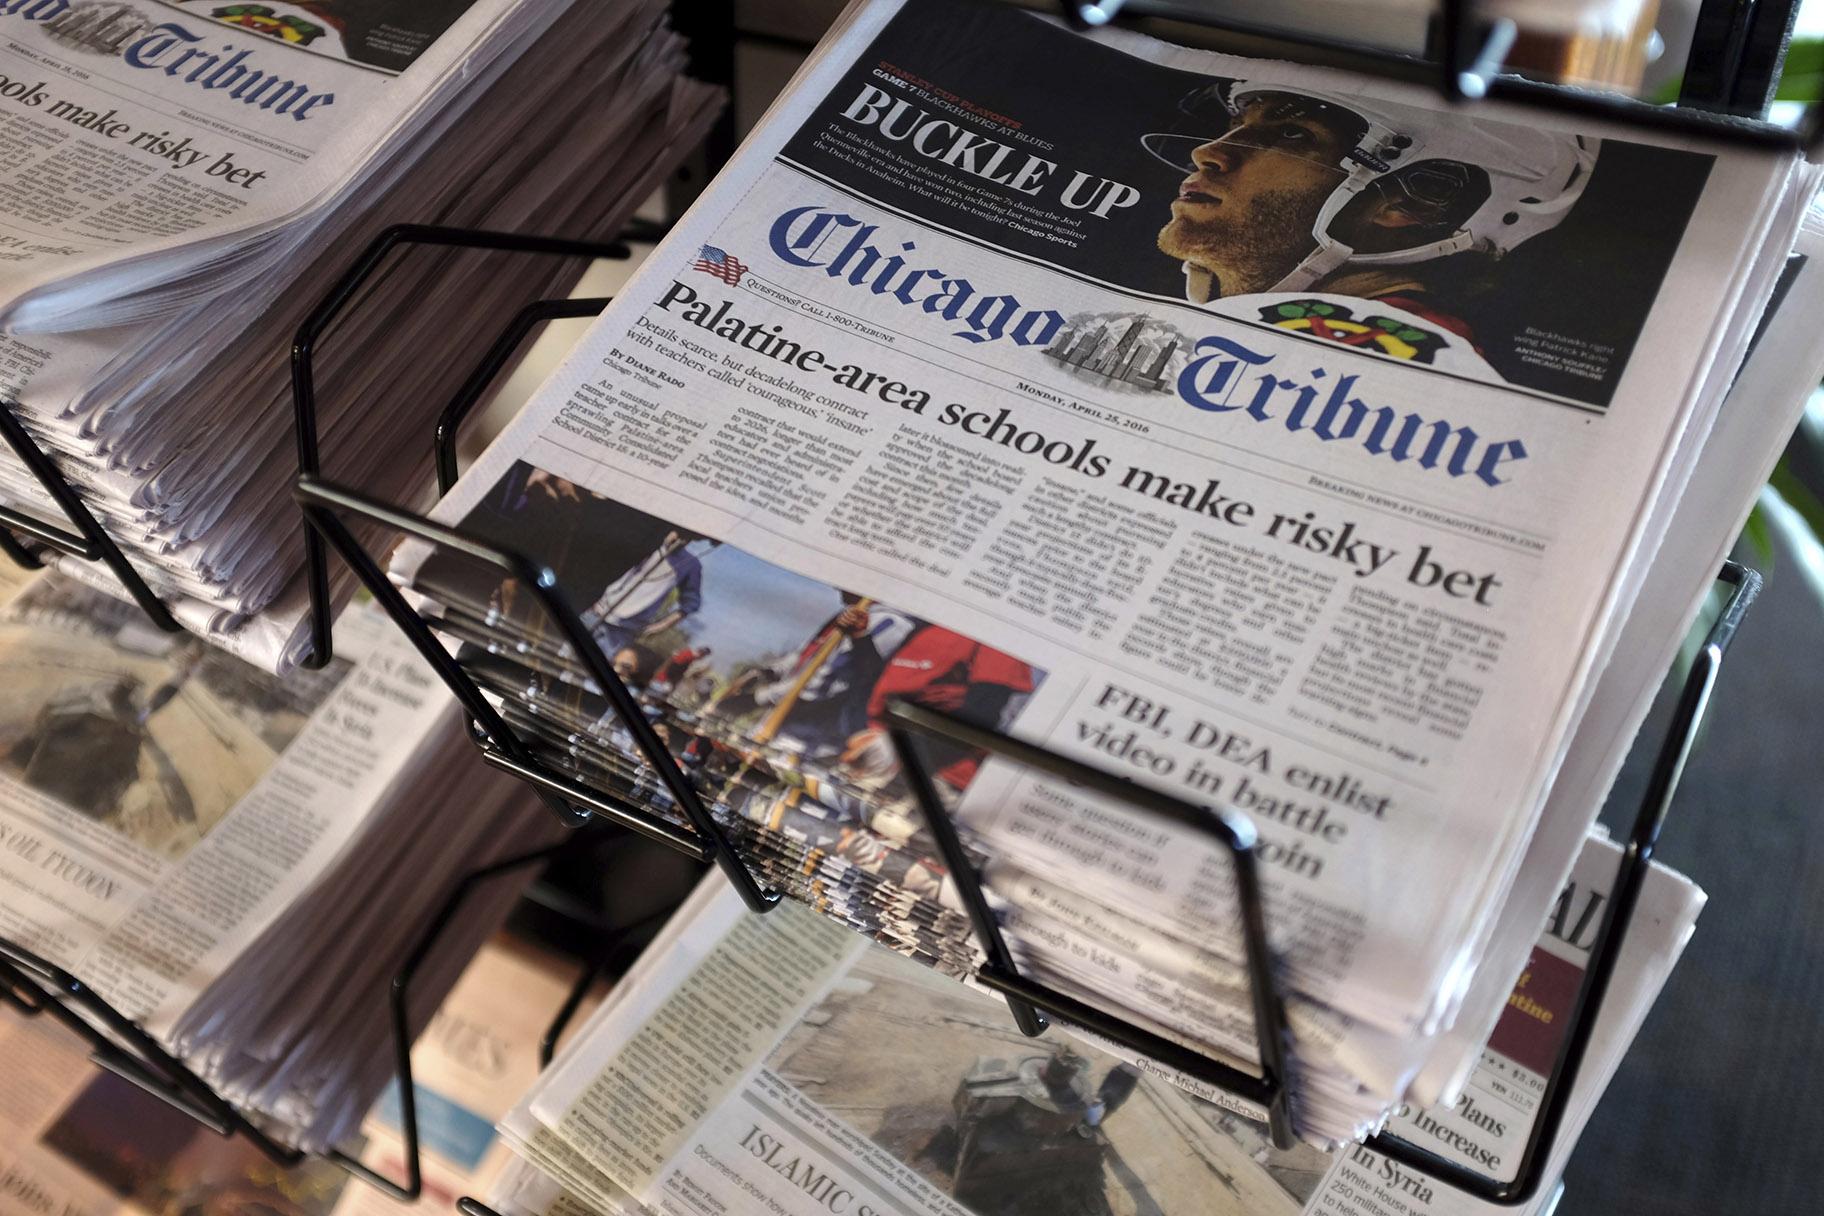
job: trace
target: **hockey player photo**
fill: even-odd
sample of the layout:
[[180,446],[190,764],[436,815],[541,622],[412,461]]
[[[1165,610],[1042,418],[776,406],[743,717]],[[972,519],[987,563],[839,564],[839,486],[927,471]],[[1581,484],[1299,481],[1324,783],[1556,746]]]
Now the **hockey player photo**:
[[[1121,35],[1078,37],[1029,15],[958,0],[925,0],[889,22],[783,149],[785,163],[878,206],[878,211],[806,191],[819,219],[782,225],[782,270],[817,269],[880,296],[966,319],[966,305],[937,295],[966,253],[939,240],[943,232],[1062,274],[1016,296],[1024,335],[1033,338],[1029,383],[1067,368],[1103,391],[1116,384],[1169,393],[1198,341],[1214,334],[1286,351],[1264,331],[1295,338],[1302,358],[1334,377],[1377,363],[1498,386],[1594,411],[1609,406],[1717,162],[1708,151],[1635,142],[1592,120],[1524,121],[1500,105],[1446,108],[1392,85],[1376,93],[1289,68],[1283,77],[1242,76],[1243,60],[1187,52],[1164,64],[1131,53]],[[1013,72],[983,47],[1017,45],[1040,72]],[[1009,293],[983,272],[968,279],[975,294]],[[931,98],[967,98],[961,116]],[[1114,100],[1092,82],[1119,80]]]
[[1579,136],[1483,123],[1466,117],[1415,122],[1414,115],[1303,91],[1238,82],[1200,87],[1182,101],[1187,126],[1204,134],[1153,133],[1141,141],[1151,155],[1184,174],[1157,239],[1159,250],[1182,264],[1186,298],[1200,304],[1244,295],[1257,318],[1283,328],[1400,358],[1492,377],[1462,305],[1497,286],[1497,262],[1525,241],[1556,226],[1574,207],[1597,161],[1599,143]]

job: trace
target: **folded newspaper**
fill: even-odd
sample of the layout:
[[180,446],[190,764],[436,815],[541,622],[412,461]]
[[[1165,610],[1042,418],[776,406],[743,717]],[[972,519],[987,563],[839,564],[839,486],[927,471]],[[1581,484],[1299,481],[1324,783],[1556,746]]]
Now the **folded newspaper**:
[[[447,895],[466,872],[533,846],[554,830],[518,783],[454,759],[469,748],[458,717],[428,668],[377,610],[357,605],[338,624],[339,657],[327,669],[280,680],[194,638],[156,632],[133,606],[48,572],[28,584],[0,610],[0,937],[68,971],[183,1059],[203,1079],[282,1138],[313,1149],[337,1143],[354,1130],[394,1073],[389,991],[393,978]],[[452,921],[414,980],[409,1015],[418,1029],[516,896],[513,882],[486,884]]]
[[[748,917],[726,884],[707,884],[500,1129],[524,1162],[503,1174],[491,1200],[505,1215],[741,1212],[974,1214],[1180,1212],[1243,1216],[1329,1212],[1355,1216],[1440,1216],[1500,1211],[1364,1149],[1274,1148],[1263,1124],[1198,1099],[1066,1032],[1026,1040],[993,1002],[789,905],[772,917]],[[1516,1173],[1622,851],[1603,837],[1590,837],[1456,1107],[1400,1110],[1391,1129],[1455,1162],[1505,1178]],[[1692,930],[1704,896],[1678,874],[1653,868],[1548,1169],[1554,1178]],[[1522,1209],[1537,1212],[1550,1190]]]
[[[355,6],[312,17],[229,4],[62,0],[0,7],[0,292],[0,391],[183,625],[266,667],[286,667],[305,651],[302,519],[288,495],[298,471],[288,360],[293,333],[370,240],[404,221],[608,240],[699,139],[722,102],[715,90],[681,77],[684,51],[660,0],[581,4],[500,0]],[[582,271],[577,259],[420,251],[405,255],[361,294],[315,358],[324,472],[394,501],[428,501],[434,414],[523,303],[567,291]],[[8,452],[0,453],[0,498],[59,524],[63,516]],[[72,575],[111,585],[99,564],[68,561]],[[336,568],[338,603],[353,584]]]
[[[968,977],[981,957],[884,729],[894,699],[944,711],[1199,803],[1235,807],[1257,827],[1269,932],[1289,994],[1299,1132],[1319,1146],[1360,1138],[1406,1101],[1428,1106],[1459,1093],[1672,656],[1819,369],[1815,343],[1765,339],[1741,382],[1753,392],[1718,418],[1777,283],[1785,292],[1766,332],[1802,326],[1824,292],[1789,256],[1819,174],[1790,155],[1501,106],[1446,110],[1422,90],[1321,69],[1186,51],[1115,31],[1080,36],[1033,15],[964,0],[872,0],[852,6],[721,177],[435,515],[540,561],[753,867],[771,885],[944,972]],[[1228,858],[1199,835],[970,749],[931,747],[926,764],[981,870],[1024,970],[1178,1044],[1246,1065],[1257,1058]],[[662,806],[667,799],[591,676],[520,588],[450,552],[408,544],[393,566],[538,758],[592,786]]]
[[471,87],[509,63],[565,7],[501,0],[402,6],[315,21],[200,0],[27,0],[4,6],[7,95],[13,177],[3,205],[9,240],[0,287],[0,319],[12,333],[92,329],[153,317],[235,281],[252,282],[283,257],[295,228],[373,188],[482,91]]

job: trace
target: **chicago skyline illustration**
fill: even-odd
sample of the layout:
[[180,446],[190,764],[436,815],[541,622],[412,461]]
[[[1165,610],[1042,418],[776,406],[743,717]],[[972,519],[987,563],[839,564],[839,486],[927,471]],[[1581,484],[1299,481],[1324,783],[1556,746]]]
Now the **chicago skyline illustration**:
[[1162,340],[1146,339],[1146,329],[1155,322],[1144,314],[1125,318],[1128,324],[1116,331],[1120,320],[1076,323],[1061,333],[1043,355],[1073,371],[1107,381],[1127,383],[1147,391],[1168,392],[1166,377],[1171,358],[1181,344],[1180,336],[1166,329]]

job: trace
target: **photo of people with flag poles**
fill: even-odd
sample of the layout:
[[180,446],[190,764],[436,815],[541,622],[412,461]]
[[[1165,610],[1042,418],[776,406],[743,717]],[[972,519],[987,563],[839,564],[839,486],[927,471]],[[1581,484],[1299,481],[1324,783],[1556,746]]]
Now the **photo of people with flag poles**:
[[[1008,728],[1045,676],[1032,665],[895,606],[786,571],[735,546],[667,522],[521,462],[464,524],[479,535],[539,535],[541,552],[585,626],[707,803],[736,830],[754,829],[761,858],[804,881],[847,885],[842,898],[866,899],[870,882],[883,879],[935,900],[945,873],[914,804],[884,726],[888,702],[897,697],[995,729]],[[443,604],[440,627],[460,643],[458,656],[543,760],[600,789],[670,804],[604,697],[553,631],[495,577],[441,555],[419,566],[413,585]],[[927,758],[940,796],[953,803],[975,776],[984,757],[960,746],[933,743]]]

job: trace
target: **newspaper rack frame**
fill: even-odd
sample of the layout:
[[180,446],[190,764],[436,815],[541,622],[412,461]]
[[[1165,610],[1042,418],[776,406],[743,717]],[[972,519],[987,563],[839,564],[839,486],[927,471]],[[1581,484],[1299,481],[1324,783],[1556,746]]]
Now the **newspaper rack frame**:
[[[1267,939],[1264,903],[1254,849],[1258,836],[1250,819],[1226,807],[1201,807],[994,730],[982,728],[953,715],[894,698],[887,707],[888,732],[911,791],[931,832],[987,961],[975,973],[976,980],[1005,998],[1018,1029],[1031,1038],[1044,1033],[1046,1011],[1265,1110],[1274,1146],[1288,1149],[1294,1142],[1286,1058],[1289,1036],[1278,981]],[[939,796],[917,740],[944,739],[1087,788],[1151,816],[1212,839],[1230,857],[1236,880],[1241,932],[1260,1059],[1259,1076],[1198,1053],[1021,974],[987,900],[981,880]]]
[[[242,1135],[268,1160],[289,1169],[313,1155],[279,1143],[80,978],[0,934],[0,1003],[29,1018],[47,1013],[85,1041],[92,1061],[223,1137]],[[7,402],[0,397],[0,436],[65,515],[73,532],[0,502],[0,553],[25,570],[45,565],[29,544],[107,566],[149,621],[164,633],[186,632]],[[626,244],[403,223],[382,230],[304,322],[294,342],[292,370],[300,468],[308,470],[321,463],[315,423],[312,358],[317,341],[395,249],[416,245],[622,260],[632,255]],[[409,1001],[412,978],[437,944],[442,930],[476,886],[491,878],[544,861],[573,843],[570,839],[485,866],[459,879],[389,984],[387,997],[405,1162],[403,1181],[387,1177],[340,1148],[317,1154],[396,1200],[415,1201],[423,1191],[422,1157],[412,1076]],[[455,427],[512,355],[512,347],[537,324],[558,316],[590,316],[607,302],[568,299],[532,303],[519,318],[518,337],[502,340],[436,422],[439,474],[454,478]],[[306,570],[311,596],[310,629],[316,648],[303,665],[321,668],[333,657],[325,552],[315,531],[306,527]],[[559,1038],[594,982],[611,970],[618,941],[611,941],[583,972],[539,1042],[540,1066],[548,1065]],[[629,239],[657,239],[657,228],[637,223],[624,230]]]
[[[334,549],[452,691],[468,716],[470,736],[489,763],[531,784],[560,823],[575,828],[598,816],[724,871],[750,910],[762,913],[778,903],[778,893],[763,890],[639,710],[636,701],[556,588],[554,577],[521,556],[322,480],[313,368],[317,342],[397,246],[412,244],[570,255],[599,250],[618,260],[631,255],[623,240],[657,240],[665,226],[635,222],[615,242],[579,242],[459,228],[400,225],[381,232],[302,324],[292,348],[294,413],[301,472],[295,493],[308,526],[307,569],[312,601],[312,667],[328,662],[332,652],[328,626],[330,602],[326,544]],[[591,789],[539,763],[413,610],[340,517],[355,514],[403,534],[449,548],[519,584],[554,623],[629,728],[638,749],[662,779],[689,826],[615,794]],[[431,447],[440,493],[447,492],[458,475],[457,443],[461,425],[533,330],[552,319],[597,315],[610,301],[606,297],[538,300],[520,309],[437,416]]]
[[[1200,808],[1023,741],[897,700],[889,709],[890,731],[914,795],[928,821],[988,961],[975,974],[980,984],[1003,995],[1018,1028],[1030,1037],[1046,1030],[1045,1011],[1266,1109],[1270,1136],[1279,1147],[1290,1145],[1290,1105],[1294,1097],[1285,1074],[1286,1035],[1283,1000],[1265,942],[1265,919],[1251,848],[1255,831],[1243,815]],[[1179,1046],[1112,1014],[1020,974],[984,896],[979,874],[968,860],[912,736],[948,738],[1124,800],[1130,807],[1211,834],[1234,859],[1262,1065],[1258,1077]],[[1504,1180],[1464,1167],[1407,1139],[1383,1131],[1362,1147],[1485,1202],[1510,1208],[1531,1201],[1547,1183],[1551,1157],[1682,774],[1696,745],[1725,655],[1763,583],[1758,572],[1730,560],[1717,576],[1730,590],[1683,683],[1629,834],[1582,980],[1514,1177]],[[588,790],[562,774],[503,763],[489,740],[478,732],[476,741],[488,762],[519,774],[553,797],[584,794],[584,805],[621,800]],[[300,496],[322,503],[315,510],[356,509],[355,501],[319,483],[300,486]],[[498,1216],[487,1205],[465,1198],[457,1208],[471,1216]],[[408,633],[430,633],[430,625],[400,601],[413,623],[399,622]],[[473,684],[453,663],[458,680]]]
[[[321,340],[359,296],[368,279],[378,273],[393,252],[415,246],[596,259],[627,260],[632,252],[623,240],[599,241],[543,236],[474,228],[405,223],[389,226],[374,236],[348,269],[306,316],[293,338],[290,354],[290,374],[300,477],[317,477],[323,469],[316,404],[315,355]],[[317,670],[327,665],[333,656],[331,594],[323,539],[315,529],[306,527],[305,532],[305,572],[310,604],[310,651],[301,664]],[[446,423],[439,420],[437,434],[443,435]],[[637,226],[623,230],[630,236]],[[465,385],[457,400],[469,391]]]
[[0,503],[0,551],[21,567],[34,570],[44,563],[19,539],[25,537],[55,551],[86,561],[102,561],[121,583],[129,596],[158,630],[169,633],[183,632],[181,625],[90,510],[79,492],[71,485],[17,415],[11,402],[0,399],[0,437],[63,513],[74,531],[53,525],[28,512]]
[[[1244,815],[1198,807],[1037,746],[918,706],[895,701],[888,713],[894,746],[987,959],[974,978],[1005,998],[1018,1028],[1028,1036],[1044,1033],[1045,1011],[1265,1109],[1271,1137],[1283,1148],[1293,1141],[1284,1003],[1268,948],[1264,906],[1251,850],[1256,832]],[[432,667],[469,716],[470,735],[485,762],[526,780],[562,822],[575,826],[600,816],[700,860],[716,862],[756,913],[777,905],[777,893],[762,891],[746,866],[558,586],[555,573],[525,555],[321,479],[305,475],[294,492],[305,515]],[[1021,974],[990,910],[979,879],[940,801],[914,736],[947,738],[1096,790],[1143,814],[1166,818],[1212,836],[1236,864],[1238,901],[1261,1061],[1258,1075],[1202,1055]],[[343,520],[348,515],[481,563],[517,585],[555,626],[689,822],[688,830],[658,808],[587,784],[542,762],[492,705],[458,658],[437,639],[434,619],[419,613]],[[1722,661],[1763,581],[1756,571],[1731,561],[1717,575],[1730,591],[1685,678],[1671,722],[1663,735],[1575,1003],[1515,1176],[1504,1180],[1463,1167],[1406,1139],[1383,1132],[1365,1142],[1365,1147],[1467,1194],[1503,1207],[1531,1200],[1545,1182],[1549,1160],[1684,766],[1694,750]],[[563,301],[541,301],[519,312],[440,418],[435,454],[443,489],[453,482],[457,433],[462,419],[540,319],[566,314]],[[584,299],[572,310],[587,315],[606,302]]]
[[[1020,975],[982,892],[980,875],[965,854],[913,740],[913,734],[943,737],[1122,800],[1134,809],[1216,837],[1227,845],[1235,864],[1265,1087],[1223,1088],[1246,1099],[1267,1092],[1270,1129],[1278,1146],[1287,1095],[1283,1079],[1286,1038],[1283,1008],[1265,958],[1264,919],[1259,919],[1259,887],[1251,853],[1253,826],[1235,812],[1202,808],[1010,737],[922,707],[896,702],[889,708],[890,732],[913,792],[942,852],[987,960],[975,978],[1006,998],[1019,1026],[1027,1034],[1033,1006],[1050,1010],[1087,1029],[1178,1068],[1184,1048]],[[1687,674],[1636,813],[1585,971],[1514,1178],[1503,1181],[1467,1168],[1402,1137],[1384,1131],[1366,1140],[1363,1147],[1491,1204],[1516,1207],[1538,1194],[1584,1057],[1619,959],[1684,767],[1696,745],[1725,654],[1763,583],[1757,570],[1726,560],[1716,579],[1731,588]],[[1156,1055],[1145,1046],[1148,1039],[1172,1050],[1173,1055]],[[1206,1081],[1215,1074],[1183,1069]]]
[[[410,990],[415,974],[439,943],[442,932],[476,888],[493,878],[549,861],[576,842],[571,838],[505,858],[466,874],[450,891],[388,985],[387,995],[404,1162],[404,1181],[389,1178],[341,1148],[314,1155],[278,1143],[142,1029],[74,975],[0,936],[0,1003],[26,1019],[47,1014],[86,1042],[92,1062],[163,1102],[223,1138],[241,1134],[266,1158],[282,1168],[292,1168],[317,1155],[392,1198],[410,1203],[423,1195],[422,1148],[411,1059]],[[625,948],[672,910],[668,908],[613,930],[583,966],[538,1041],[537,1058],[540,1069],[550,1066],[558,1045],[591,990],[600,980],[617,976],[630,964]]]
[[[1447,101],[1470,103],[1483,96],[1640,127],[1813,154],[1824,147],[1824,101],[1812,101],[1797,132],[1744,116],[1770,96],[1791,8],[1703,0],[1688,63],[1706,67],[1701,81],[1689,72],[1677,107],[1655,106],[1616,94],[1544,83],[1500,73],[1512,32],[1503,21],[1478,22],[1475,0],[1440,0],[1436,60],[1228,20],[1221,14],[1153,0],[1059,0],[1063,15],[1080,28],[1138,16],[1168,17],[1338,55],[1356,70],[1429,83]],[[1724,653],[1761,583],[1758,573],[1729,562],[1719,576],[1735,588],[1688,676],[1633,829],[1585,982],[1516,1179],[1504,1183],[1456,1166],[1408,1142],[1383,1134],[1366,1146],[1450,1185],[1498,1204],[1518,1205],[1537,1193],[1566,1102],[1682,769],[1695,744]],[[312,315],[293,350],[294,403],[299,411],[300,498],[306,520],[313,637],[325,643],[308,664],[328,662],[327,559],[320,540],[346,536],[363,583],[388,585],[385,575],[334,516],[342,509],[429,528],[437,526],[320,480],[309,363],[315,342],[394,247],[417,243],[572,256],[625,256],[625,245],[401,224],[382,233]],[[277,1144],[74,976],[0,937],[0,1002],[30,1016],[48,1011],[89,1041],[98,1062],[223,1135],[243,1134],[277,1164],[294,1164],[305,1155]],[[0,553],[25,568],[43,564],[31,544],[108,567],[154,626],[169,633],[183,629],[4,398],[0,400],[0,435],[67,518],[71,531],[0,503]],[[604,819],[658,840],[701,861],[718,861],[757,912],[773,905],[777,894],[761,891],[711,819],[706,839],[619,795],[591,789],[505,746],[472,714],[470,731],[486,762],[523,778],[567,824]],[[396,1183],[335,1150],[326,1156],[395,1198],[415,1199],[423,1189],[403,1008],[411,971],[435,943],[435,921],[391,987],[408,1180]],[[524,309],[464,390],[470,407],[531,328],[556,316],[585,316],[606,301],[543,301]],[[1033,984],[1008,968],[982,978],[1005,995],[1017,1018],[1044,1008],[1113,1025],[1120,1021]],[[603,965],[598,963],[583,975],[539,1045],[543,1062]],[[453,401],[438,424],[436,452],[440,477],[454,472],[454,430],[466,408]],[[470,874],[450,896],[447,913],[475,882],[550,855],[554,846]],[[452,664],[438,672],[469,709],[459,678],[487,709],[475,685]],[[936,725],[896,707],[899,728],[916,731]],[[490,1216],[490,1209],[466,1197],[457,1206],[471,1216]],[[403,601],[382,605],[409,634]],[[539,574],[529,561],[507,555],[517,575]],[[661,773],[676,767],[660,745]],[[604,664],[604,688],[621,685]],[[1265,1002],[1279,1022],[1276,991]]]

